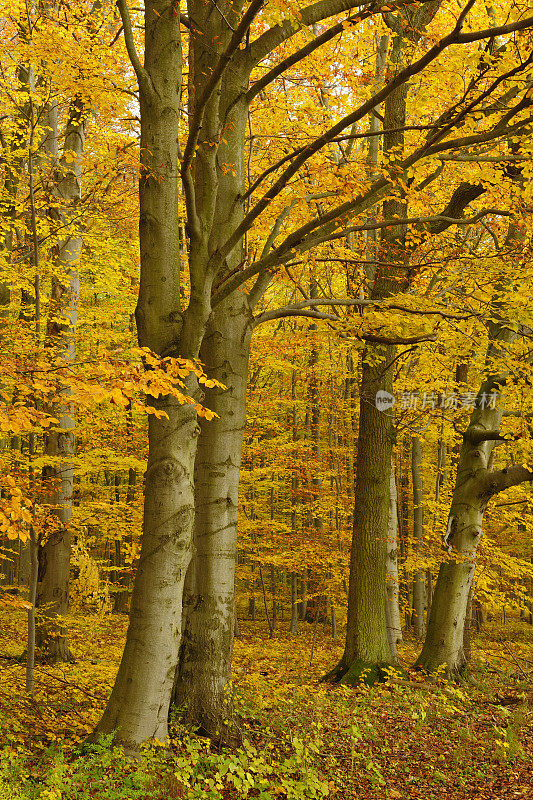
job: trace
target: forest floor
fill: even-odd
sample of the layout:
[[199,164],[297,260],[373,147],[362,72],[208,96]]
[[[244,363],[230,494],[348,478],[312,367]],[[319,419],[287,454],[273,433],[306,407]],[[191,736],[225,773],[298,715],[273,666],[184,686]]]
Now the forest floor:
[[[228,800],[245,797],[273,800],[331,797],[335,800],[384,800],[405,798],[503,800],[533,798],[533,627],[515,619],[504,625],[493,622],[473,641],[475,687],[415,681],[424,679],[411,673],[409,681],[354,689],[326,686],[318,681],[341,654],[342,640],[333,641],[319,626],[313,648],[314,627],[304,623],[296,637],[279,630],[270,640],[262,623],[241,622],[241,638],[235,642],[233,674],[235,721],[242,735],[241,747],[215,747],[176,724],[171,754],[156,745],[149,747],[140,761],[131,762],[104,742],[88,755],[76,758],[76,749],[99,719],[111,687],[122,649],[127,617],[83,614],[73,618],[70,630],[76,663],[57,666],[42,664],[36,666],[36,689],[32,698],[24,692],[25,666],[17,660],[25,647],[25,614],[21,609],[0,610],[0,800],[71,800],[135,800],[199,799]],[[416,643],[406,642],[400,651],[404,665],[414,662]]]

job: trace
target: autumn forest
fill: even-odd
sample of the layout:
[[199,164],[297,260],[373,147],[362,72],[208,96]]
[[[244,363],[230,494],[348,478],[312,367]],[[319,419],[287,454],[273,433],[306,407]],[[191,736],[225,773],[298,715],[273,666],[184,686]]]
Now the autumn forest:
[[533,791],[533,8],[529,0],[322,0],[0,0],[0,800],[264,800],[527,799]]

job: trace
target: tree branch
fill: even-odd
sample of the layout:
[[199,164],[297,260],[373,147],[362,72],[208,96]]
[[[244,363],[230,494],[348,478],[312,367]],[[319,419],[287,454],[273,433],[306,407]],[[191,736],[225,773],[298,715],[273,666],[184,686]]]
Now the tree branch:
[[261,324],[274,320],[293,317],[301,317],[321,320],[339,322],[339,316],[318,311],[302,309],[300,310],[294,310],[289,307],[266,313],[256,316],[252,323],[254,328]]
[[[257,218],[284,188],[289,180],[310,158],[344,130],[368,114],[376,106],[382,102],[396,89],[411,77],[417,74],[440,55],[447,47],[457,42],[466,16],[476,0],[468,0],[452,31],[431,48],[422,57],[399,72],[378,92],[355,111],[346,116],[306,147],[302,151],[283,172],[270,188],[248,213],[226,242],[214,256],[222,262]],[[490,37],[499,35],[500,28],[510,33],[510,25],[491,29]],[[533,25],[533,17],[511,25],[520,25],[520,29]],[[476,38],[487,38],[485,31]],[[476,37],[469,39],[475,41]]]
[[489,431],[476,428],[468,428],[463,435],[464,439],[473,445],[481,444],[485,441],[507,441],[506,437],[503,436],[500,431],[496,430]]
[[488,473],[485,477],[484,482],[481,492],[491,497],[511,487],[525,482],[529,482],[533,481],[533,470],[523,465],[517,465]]
[[182,166],[182,177],[189,170],[194,154],[206,107],[228,64],[238,48],[255,17],[263,5],[264,0],[253,0],[235,30],[225,51],[220,57],[195,107],[189,130],[189,134],[184,151]]
[[[320,234],[320,229],[331,231],[338,229],[338,222],[349,214],[360,214],[380,199],[392,185],[393,180],[380,177],[371,187],[366,194],[346,202],[324,214],[309,221],[288,236],[269,258],[269,263],[256,262],[247,269],[253,270],[248,277],[283,262],[291,251],[296,249],[302,252],[334,237],[334,233],[326,235]],[[533,117],[521,121],[501,132],[498,124],[488,132],[434,145],[429,149],[421,148],[407,158],[400,166],[395,178],[407,178],[408,169],[421,159],[439,152],[449,147],[457,148],[485,142],[504,136],[508,137],[516,134],[533,119]]]
[[[366,193],[343,203],[318,217],[312,219],[288,235],[282,243],[264,259],[260,259],[243,270],[225,285],[220,286],[213,301],[215,305],[250,278],[264,271],[271,270],[291,257],[294,251],[304,252],[323,242],[334,238],[340,222],[350,214],[355,215],[363,212],[381,199],[390,188],[393,183],[393,178],[379,177]],[[502,120],[485,132],[434,144],[430,146],[424,145],[410,155],[398,166],[394,180],[407,179],[408,170],[421,159],[440,153],[444,150],[461,148],[493,141],[504,136],[508,138],[524,131],[533,120],[533,117],[528,117],[512,125],[508,125],[509,114],[505,114],[506,122],[502,127]],[[452,222],[441,219],[438,224],[448,227]],[[518,113],[522,106],[522,102],[513,109],[513,113]],[[220,253],[214,255],[219,257]]]
[[122,22],[126,47],[131,64],[136,74],[139,85],[149,97],[153,92],[153,85],[149,74],[142,65],[134,43],[133,33],[129,11],[127,5],[126,0],[117,0],[116,4],[120,14]]
[[[297,246],[300,251],[344,237],[349,233],[387,228],[395,226],[415,223],[420,225],[430,223],[429,235],[434,235],[442,232],[451,225],[466,225],[475,223],[488,214],[492,213],[510,216],[510,212],[503,211],[496,209],[487,209],[466,219],[437,215],[430,217],[418,217],[386,220],[380,223],[369,223],[357,226],[352,226],[319,238],[315,236],[310,244],[302,239],[288,247],[284,247],[285,243],[292,238],[291,234],[280,247],[273,254],[259,260],[232,277],[228,276],[226,286],[222,280],[213,296],[213,306],[217,304],[235,289],[249,279],[264,270],[270,269],[283,262],[283,258],[275,258],[283,247],[286,255]],[[451,200],[447,208],[449,208],[453,200]],[[462,199],[467,199],[465,194]]]
[[452,225],[463,226],[473,224],[489,214],[504,216],[512,216],[511,212],[492,208],[488,208],[470,217],[464,218],[457,218],[444,215],[437,215],[426,217],[418,217],[390,219],[375,223],[369,223],[357,226],[351,226],[319,240],[316,244],[343,238],[349,233],[382,229],[411,224],[416,224],[419,228],[429,223],[429,234],[436,234],[441,232]]
[[[345,11],[349,11],[355,8],[364,7],[368,8],[368,14],[381,14],[381,4],[370,2],[362,2],[358,0],[318,0],[320,1],[301,10],[298,28],[294,24],[294,19],[287,19],[269,29],[250,44],[250,57],[251,67],[256,65],[284,42],[296,34],[303,27],[308,27]],[[398,2],[383,3],[388,9],[395,10],[412,4],[416,4],[416,0],[402,0]],[[423,2],[430,2],[433,0],[423,0]]]
[[434,316],[459,320],[464,320],[478,315],[474,312],[470,314],[458,314],[438,309],[411,309],[405,306],[380,300],[364,299],[308,298],[300,302],[274,310],[265,312],[260,316],[265,317],[265,321],[277,318],[276,315],[288,311],[296,312],[306,308],[314,308],[322,306],[349,307],[353,307],[364,308],[369,307],[378,308],[383,311],[399,311],[415,315]]
[[435,333],[411,337],[389,337],[376,335],[368,333],[369,334],[359,334],[359,338],[372,343],[379,343],[395,345],[398,344],[413,344],[426,341],[437,341],[437,334]]
[[373,7],[369,7],[355,15],[349,17],[343,21],[338,23],[316,37],[294,53],[284,59],[259,79],[255,81],[248,91],[245,96],[245,102],[249,104],[263,89],[288,69],[309,55],[324,44],[342,32],[347,24],[354,24],[363,20],[374,13]]

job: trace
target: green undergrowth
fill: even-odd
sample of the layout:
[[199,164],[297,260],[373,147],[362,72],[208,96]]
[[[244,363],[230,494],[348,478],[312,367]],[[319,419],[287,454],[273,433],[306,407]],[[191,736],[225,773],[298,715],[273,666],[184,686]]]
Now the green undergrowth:
[[[239,732],[240,745],[216,746],[184,726],[176,715],[169,744],[151,742],[136,761],[128,758],[106,738],[81,756],[79,746],[100,716],[113,680],[122,644],[116,632],[125,630],[125,619],[78,620],[71,632],[77,663],[59,666],[37,665],[34,697],[24,693],[24,667],[13,658],[18,643],[13,640],[21,620],[7,616],[0,628],[0,800],[201,800],[239,800],[244,797],[265,800],[310,800],[327,797],[336,800],[396,800],[400,798],[521,800],[530,796],[530,775],[533,768],[533,728],[531,670],[533,663],[533,629],[517,620],[504,628],[495,624],[474,641],[474,687],[412,673],[390,671],[389,680],[369,688],[363,681],[354,687],[320,683],[320,679],[339,657],[343,646],[327,636],[317,636],[313,649],[313,627],[304,625],[296,638],[279,631],[271,641],[261,626],[242,623],[242,638],[235,643],[233,682],[230,690],[234,713],[228,724]],[[404,667],[415,660],[417,645],[408,640],[401,651]]]
[[159,800],[177,798],[192,800],[222,800],[229,795],[238,798],[257,797],[266,800],[285,797],[289,800],[301,800],[326,797],[331,789],[314,762],[315,746],[297,738],[293,738],[291,750],[281,757],[272,757],[271,753],[259,749],[246,738],[236,751],[213,751],[208,741],[191,736],[171,740],[171,750],[161,743],[149,742],[138,759],[127,758],[119,747],[113,747],[111,736],[85,750],[83,756],[66,758],[65,749],[55,747],[45,750],[37,764],[30,756],[3,753],[0,757],[0,800],[91,800],[98,798],[109,800]]

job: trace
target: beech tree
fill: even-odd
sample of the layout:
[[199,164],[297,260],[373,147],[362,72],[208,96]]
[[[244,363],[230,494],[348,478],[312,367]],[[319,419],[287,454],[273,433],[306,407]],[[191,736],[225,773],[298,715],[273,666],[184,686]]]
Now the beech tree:
[[[75,342],[79,293],[79,264],[83,238],[72,222],[81,193],[81,163],[85,142],[86,113],[80,100],[72,103],[63,137],[64,143],[62,157],[58,158],[57,145],[59,138],[57,111],[48,115],[47,137],[54,143],[47,168],[57,175],[52,194],[54,201],[51,212],[57,227],[68,231],[66,235],[59,234],[56,247],[55,270],[52,292],[53,299],[47,333],[49,345],[56,350],[56,357],[73,362],[76,350]],[[58,528],[51,532],[39,552],[39,570],[38,605],[43,607],[45,622],[38,629],[37,644],[55,660],[68,660],[72,658],[64,628],[55,626],[50,630],[51,618],[68,613],[71,542],[70,522],[72,514],[73,482],[74,430],[75,424],[67,386],[59,387],[61,399],[49,412],[58,418],[57,427],[53,427],[46,436],[45,451],[52,463],[43,469],[43,477],[48,485],[49,499],[58,521]]]
[[[513,464],[497,469],[494,462],[494,448],[507,439],[501,428],[504,412],[502,397],[511,375],[498,369],[508,355],[514,342],[520,334],[521,321],[510,320],[505,299],[507,289],[505,271],[495,285],[488,321],[489,343],[486,356],[486,375],[478,391],[468,426],[464,432],[444,542],[449,557],[440,566],[429,617],[427,633],[422,651],[416,665],[430,673],[443,668],[450,677],[464,673],[467,668],[467,659],[464,650],[464,634],[468,601],[475,573],[476,553],[483,531],[483,516],[489,501],[503,491],[533,479],[533,471],[527,464]],[[526,229],[523,220],[523,201],[518,190],[515,199],[518,218],[511,223],[504,244],[507,259],[511,260],[514,272],[520,271],[522,261],[527,258]]]
[[[165,739],[175,665],[181,663],[176,692],[182,701],[184,687],[209,729],[221,714],[220,697],[228,673],[230,616],[233,612],[231,581],[228,570],[220,570],[221,586],[211,560],[218,555],[230,566],[234,551],[236,482],[239,464],[248,342],[252,326],[272,319],[296,315],[328,320],[332,315],[319,309],[339,305],[380,305],[392,291],[397,274],[379,274],[369,300],[310,297],[282,309],[252,314],[279,267],[299,254],[373,225],[353,223],[372,205],[387,198],[395,185],[421,159],[452,149],[499,138],[503,119],[507,132],[524,128],[520,104],[491,119],[485,129],[460,137],[451,136],[487,94],[472,83],[470,96],[432,126],[426,141],[395,165],[394,174],[377,178],[354,197],[336,203],[336,194],[305,221],[291,224],[290,207],[283,209],[255,261],[244,255],[244,241],[258,218],[280,199],[293,178],[305,170],[316,154],[328,147],[450,47],[485,40],[494,34],[486,30],[462,33],[464,22],[475,2],[466,3],[450,33],[390,77],[379,92],[270,167],[245,189],[244,137],[250,103],[285,70],[363,19],[379,14],[380,9],[343,2],[319,2],[298,12],[298,19],[284,18],[260,32],[261,0],[253,0],[247,7],[190,2],[188,15],[181,15],[177,3],[148,2],[144,11],[144,63],[138,54],[128,8],[119,2],[127,50],[138,80],[141,117],[141,151],[140,208],[141,278],[136,316],[139,342],[161,356],[197,357],[203,349],[233,393],[232,399],[236,430],[225,419],[217,423],[222,442],[210,446],[211,472],[218,472],[216,484],[197,445],[200,429],[193,409],[165,396],[152,399],[159,416],[150,417],[142,548],[134,586],[127,641],[113,692],[95,734],[118,730],[117,739],[133,750],[146,738]],[[301,28],[348,10],[349,14],[275,64],[249,85],[253,69]],[[443,214],[413,220],[437,232],[455,223],[478,191],[461,185],[446,203]],[[180,21],[188,31],[188,132],[180,148],[179,110],[182,93],[182,45]],[[380,620],[371,622],[384,646],[376,655],[367,653],[369,663],[386,660],[384,568],[385,545],[379,552]],[[187,211],[189,298],[180,271],[179,182]],[[367,431],[379,428],[388,493],[390,454],[388,418],[373,416],[360,422]],[[187,580],[185,636],[179,661],[183,594],[195,525],[195,494],[199,509],[195,535],[197,559]],[[365,397],[390,384],[390,370],[383,381],[367,358]],[[393,248],[398,238],[396,219],[376,223],[385,230]],[[225,655],[209,669],[194,669],[195,658],[205,665],[218,645]],[[530,20],[523,19],[494,29],[503,34],[528,28]],[[234,367],[221,366],[232,341],[240,343]],[[207,637],[200,620],[188,619],[195,609],[213,624]],[[392,357],[394,344],[386,337],[386,362]],[[364,481],[363,454],[359,448],[359,474]],[[202,480],[195,492],[195,460]],[[362,337],[368,342],[382,343],[369,332]],[[190,395],[199,391],[190,377]],[[376,588],[369,572],[368,590]],[[220,466],[227,448],[226,467]]]

